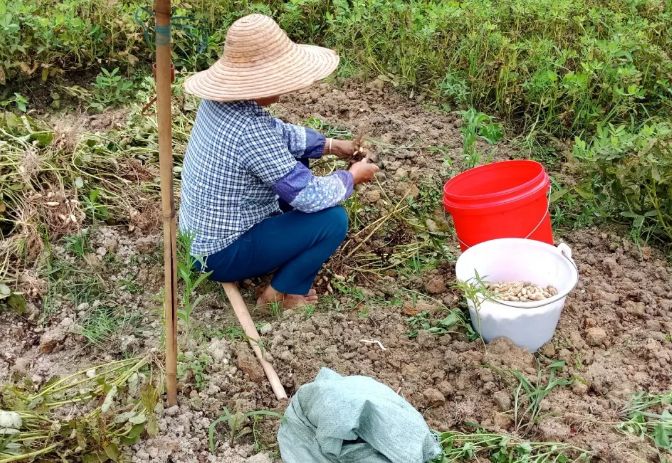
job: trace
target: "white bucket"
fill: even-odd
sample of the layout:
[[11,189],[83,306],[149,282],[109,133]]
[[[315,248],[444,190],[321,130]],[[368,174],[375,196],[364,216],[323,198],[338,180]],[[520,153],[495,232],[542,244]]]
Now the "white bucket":
[[499,337],[507,337],[519,346],[533,353],[552,338],[567,296],[574,288],[578,281],[578,271],[571,257],[571,250],[565,243],[555,247],[540,241],[516,238],[503,238],[481,243],[470,248],[461,255],[456,264],[456,276],[458,281],[473,284],[477,276],[488,282],[503,282],[524,281],[543,287],[551,285],[558,290],[558,295],[541,301],[525,302],[497,301],[478,294],[478,311],[473,301],[468,300],[472,326],[488,342]]

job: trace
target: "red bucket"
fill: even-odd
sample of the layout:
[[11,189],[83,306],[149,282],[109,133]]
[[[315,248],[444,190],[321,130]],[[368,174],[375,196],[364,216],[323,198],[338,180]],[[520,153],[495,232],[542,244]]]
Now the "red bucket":
[[526,238],[554,244],[549,210],[548,195],[550,188],[550,179],[540,162],[525,160],[514,160],[493,163],[471,169],[456,176],[447,182],[444,187],[444,206],[453,218],[460,246],[463,251],[479,243],[500,238]]

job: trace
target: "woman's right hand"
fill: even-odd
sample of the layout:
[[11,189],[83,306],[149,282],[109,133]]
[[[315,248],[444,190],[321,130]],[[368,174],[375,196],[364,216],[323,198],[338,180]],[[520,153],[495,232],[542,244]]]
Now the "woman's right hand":
[[379,171],[379,167],[371,162],[371,161],[366,157],[360,161],[356,162],[350,167],[349,172],[352,174],[355,185],[362,183],[367,182],[373,179],[375,173]]

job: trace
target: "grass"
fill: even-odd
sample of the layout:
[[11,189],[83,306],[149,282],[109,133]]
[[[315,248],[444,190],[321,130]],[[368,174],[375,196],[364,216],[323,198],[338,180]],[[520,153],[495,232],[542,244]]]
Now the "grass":
[[100,305],[90,310],[82,325],[81,335],[91,344],[100,345],[108,342],[120,331],[126,326],[131,325],[131,318],[135,318],[122,311],[119,307]]
[[643,436],[662,451],[672,452],[672,392],[668,391],[661,393],[640,393],[634,396],[631,401],[623,410],[624,421],[617,427],[622,431],[630,433],[638,436]]
[[439,439],[443,449],[443,455],[433,463],[466,462],[478,462],[487,461],[501,463],[574,463],[587,462],[591,461],[591,455],[589,451],[569,444],[557,442],[540,442],[526,441],[514,436],[489,432],[478,427],[472,432],[448,431],[439,434]]
[[572,381],[557,377],[557,375],[565,366],[565,361],[556,361],[548,365],[545,372],[538,367],[536,379],[530,380],[521,371],[513,371],[513,375],[518,382],[513,394],[514,402],[513,414],[514,428],[519,433],[526,434],[530,432],[540,419],[541,407],[542,401],[556,388],[572,385]]

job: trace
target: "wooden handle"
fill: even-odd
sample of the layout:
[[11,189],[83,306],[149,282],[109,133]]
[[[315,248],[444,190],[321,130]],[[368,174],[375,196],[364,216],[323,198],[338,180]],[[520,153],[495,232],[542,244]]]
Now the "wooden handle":
[[224,290],[232,306],[236,316],[245,333],[248,340],[271,385],[271,387],[278,400],[287,399],[287,395],[274,368],[265,358],[259,346],[259,341],[260,337],[244,301],[237,287],[234,283],[223,283]]

